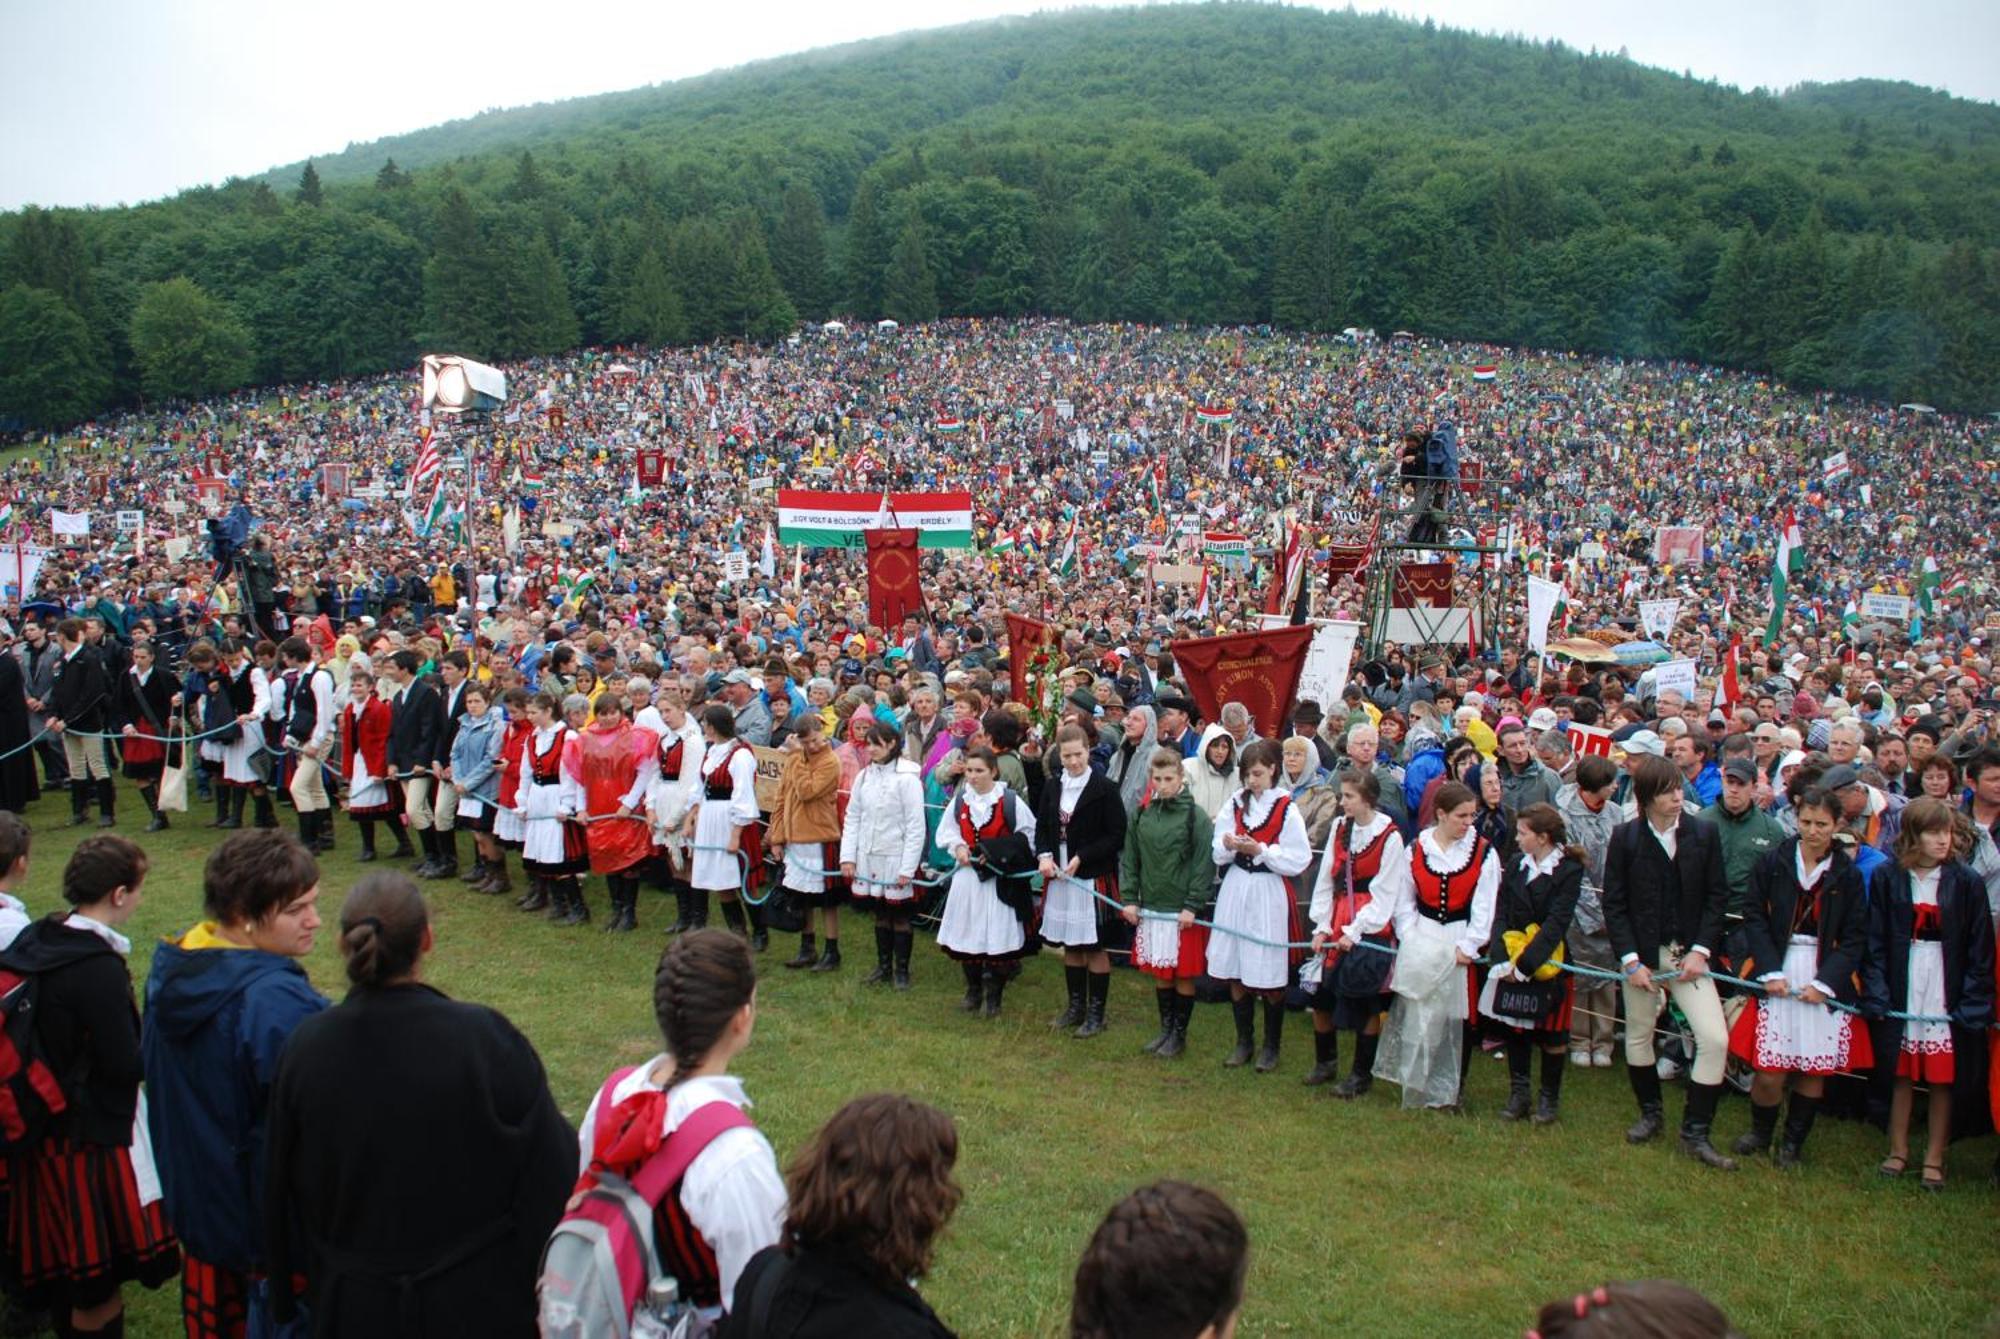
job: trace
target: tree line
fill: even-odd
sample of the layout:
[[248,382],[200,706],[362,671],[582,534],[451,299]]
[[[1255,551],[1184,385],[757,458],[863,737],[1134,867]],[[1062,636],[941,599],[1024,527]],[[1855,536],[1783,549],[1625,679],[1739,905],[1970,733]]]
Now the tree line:
[[1772,373],[1793,383],[1975,411],[2000,410],[2000,110],[1895,84],[1747,93],[1552,44],[1469,35],[1381,18],[1235,5],[1061,15],[898,38],[651,90],[482,118],[395,141],[426,166],[357,168],[357,154],[117,211],[27,210],[0,218],[0,422],[56,428],[117,404],[190,398],[253,384],[324,380],[408,365],[426,348],[508,359],[591,345],[779,338],[804,319],[1062,314],[1079,320],[1259,324],[1327,331],[1353,325],[1637,357],[1694,359]]

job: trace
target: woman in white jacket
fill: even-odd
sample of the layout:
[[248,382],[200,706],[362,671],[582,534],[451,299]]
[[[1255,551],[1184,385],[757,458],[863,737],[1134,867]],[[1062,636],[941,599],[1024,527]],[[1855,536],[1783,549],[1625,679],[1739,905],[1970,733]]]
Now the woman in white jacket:
[[1240,786],[1235,741],[1226,728],[1215,722],[1205,727],[1196,753],[1182,762],[1188,791],[1198,808],[1214,820]]
[[891,983],[899,991],[911,989],[910,966],[913,940],[910,919],[916,903],[914,882],[922,859],[926,827],[923,789],[918,764],[901,757],[903,735],[893,724],[878,721],[866,734],[869,762],[854,779],[842,828],[840,847],[841,874],[849,881],[854,901],[875,908],[877,967],[864,980],[864,984]]

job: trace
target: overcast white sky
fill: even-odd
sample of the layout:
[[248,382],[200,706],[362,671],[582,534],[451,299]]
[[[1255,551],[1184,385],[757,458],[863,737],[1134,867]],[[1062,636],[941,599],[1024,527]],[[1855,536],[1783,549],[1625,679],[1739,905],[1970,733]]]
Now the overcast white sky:
[[[148,199],[489,109],[629,88],[813,47],[922,27],[1073,5],[1014,0],[602,0],[562,5],[539,0],[488,0],[482,4],[427,4],[414,0],[0,0],[0,210],[25,204],[104,205]],[[1747,87],[1866,77],[1905,79],[1981,100],[2000,100],[2000,0],[1356,0],[1357,10],[1386,10],[1479,31],[1513,31],[1586,49],[1626,50],[1643,62]]]

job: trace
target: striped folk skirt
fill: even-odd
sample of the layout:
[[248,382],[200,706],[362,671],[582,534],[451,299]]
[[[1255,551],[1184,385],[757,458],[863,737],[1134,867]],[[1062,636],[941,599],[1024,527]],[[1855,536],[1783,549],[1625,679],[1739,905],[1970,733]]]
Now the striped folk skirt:
[[44,1139],[32,1154],[18,1154],[8,1160],[9,1208],[7,1222],[8,1252],[26,1297],[38,1303],[59,1302],[88,1308],[109,1299],[119,1285],[130,1280],[155,1289],[176,1276],[181,1268],[180,1250],[165,1220],[162,1200],[142,1206],[129,1150],[53,1137]]

